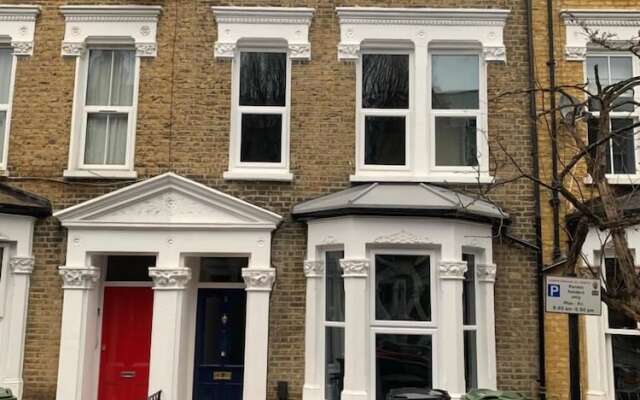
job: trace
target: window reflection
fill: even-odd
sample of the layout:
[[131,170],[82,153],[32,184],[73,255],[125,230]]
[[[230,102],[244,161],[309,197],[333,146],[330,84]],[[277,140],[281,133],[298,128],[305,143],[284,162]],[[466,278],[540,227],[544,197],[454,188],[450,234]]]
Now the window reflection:
[[394,389],[407,388],[432,388],[432,339],[430,335],[376,334],[376,400],[387,400],[390,391]]
[[612,347],[614,371],[614,383],[616,400],[637,400],[640,396],[640,336],[618,335],[612,335]]
[[431,320],[430,288],[430,276],[429,257],[420,255],[376,255],[375,262],[375,284],[376,320],[385,320],[427,321]]

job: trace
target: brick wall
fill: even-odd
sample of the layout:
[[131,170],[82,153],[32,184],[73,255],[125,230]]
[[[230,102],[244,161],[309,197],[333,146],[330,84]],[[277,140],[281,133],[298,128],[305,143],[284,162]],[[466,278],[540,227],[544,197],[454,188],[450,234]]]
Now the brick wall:
[[[292,221],[288,211],[298,202],[347,187],[354,167],[355,71],[353,64],[337,62],[338,27],[335,6],[441,7],[506,8],[512,9],[505,32],[508,63],[489,65],[489,90],[491,98],[503,91],[525,87],[528,67],[524,2],[513,0],[433,0],[427,3],[416,1],[327,1],[263,2],[237,1],[232,5],[308,6],[317,9],[311,27],[312,61],[293,64],[292,75],[291,160],[294,183],[229,182],[221,179],[228,162],[231,64],[213,59],[216,28],[210,6],[229,4],[211,1],[170,0],[137,2],[164,6],[159,25],[157,58],[142,60],[135,165],[141,178],[171,170],[286,216],[284,222],[274,235],[273,258],[278,278],[272,295],[269,366],[269,397],[274,399],[276,381],[289,381],[292,399],[299,399],[303,381],[305,280],[302,269],[306,241],[304,224]],[[43,10],[36,23],[35,56],[18,60],[9,160],[11,183],[49,198],[57,211],[120,187],[123,183],[104,181],[65,182],[60,178],[67,164],[73,94],[75,59],[59,56],[65,23],[57,8],[63,4],[87,4],[93,1],[40,1]],[[536,267],[534,253],[496,237],[495,260],[498,265],[496,288],[496,320],[499,387],[535,394],[537,373]],[[36,262],[30,297],[25,362],[25,400],[54,399],[55,393],[62,298],[61,284],[56,268],[64,264],[66,232],[53,218],[37,224],[34,247]],[[516,96],[507,101],[490,103],[490,135],[493,148],[498,141],[528,169],[531,151],[526,96]],[[493,189],[491,197],[513,217],[512,234],[528,241],[535,242],[532,184],[522,180]],[[498,178],[512,177],[513,168],[500,167]],[[505,158],[494,154],[496,162]],[[101,5],[114,2],[101,0]]]

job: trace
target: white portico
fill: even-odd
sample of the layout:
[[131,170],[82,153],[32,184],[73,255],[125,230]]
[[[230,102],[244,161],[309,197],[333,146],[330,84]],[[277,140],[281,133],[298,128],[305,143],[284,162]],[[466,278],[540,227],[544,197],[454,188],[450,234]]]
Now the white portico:
[[245,350],[243,399],[257,400],[266,398],[268,328],[270,291],[275,277],[275,269],[271,267],[271,233],[282,219],[278,215],[173,173],[167,173],[58,212],[54,214],[68,230],[68,245],[65,265],[60,267],[64,293],[57,400],[88,400],[98,398],[100,356],[101,320],[100,310],[105,279],[105,255],[142,255],[155,257],[155,265],[149,265],[149,275],[153,280],[153,310],[151,330],[148,389],[149,394],[162,391],[162,400],[182,400],[191,398],[193,362],[193,315],[196,299],[192,275],[196,275],[191,260],[198,257],[224,256],[243,257],[247,259],[247,267],[242,270],[246,292],[246,333]]

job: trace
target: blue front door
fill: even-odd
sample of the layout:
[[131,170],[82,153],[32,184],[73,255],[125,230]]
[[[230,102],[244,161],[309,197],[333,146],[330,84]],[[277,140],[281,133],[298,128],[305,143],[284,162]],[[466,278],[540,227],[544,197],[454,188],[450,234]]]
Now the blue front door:
[[245,305],[246,297],[244,289],[199,289],[198,296],[196,333],[194,392],[193,400],[241,400],[243,387],[245,326]]

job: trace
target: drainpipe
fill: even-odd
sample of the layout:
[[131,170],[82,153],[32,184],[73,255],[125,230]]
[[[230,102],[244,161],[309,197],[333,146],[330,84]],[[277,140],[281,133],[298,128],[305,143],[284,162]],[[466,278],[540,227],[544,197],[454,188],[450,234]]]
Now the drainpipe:
[[[537,273],[538,299],[537,303],[538,311],[537,315],[538,319],[538,343],[539,347],[538,356],[539,371],[538,375],[539,389],[539,400],[546,400],[545,334],[544,313],[544,301],[542,295],[544,288],[544,266],[542,250],[543,247],[542,238],[540,196],[540,186],[533,182],[534,199],[536,256]],[[530,91],[529,107],[530,119],[530,139],[532,151],[531,155],[532,159],[533,176],[537,179],[539,178],[539,160],[537,126],[537,117],[536,94],[534,91]],[[529,82],[530,89],[535,88],[535,57],[533,37],[533,17],[532,0],[525,0],[527,19],[527,31],[529,64],[528,68]]]

